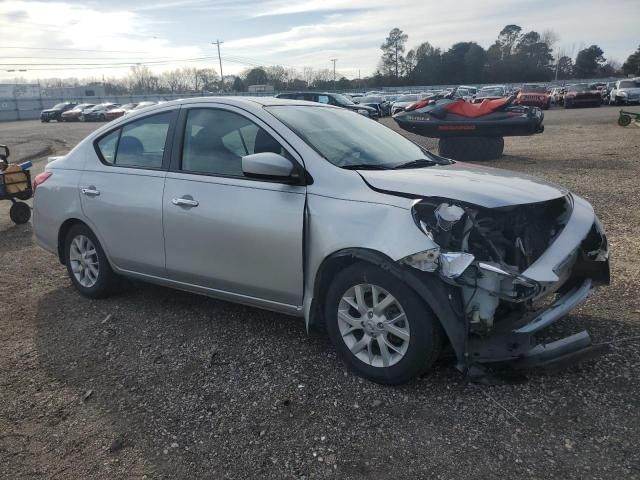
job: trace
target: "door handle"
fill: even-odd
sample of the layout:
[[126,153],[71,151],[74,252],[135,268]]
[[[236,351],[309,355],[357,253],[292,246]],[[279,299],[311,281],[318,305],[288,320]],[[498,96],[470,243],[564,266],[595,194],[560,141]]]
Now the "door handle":
[[199,204],[199,202],[195,200],[188,198],[175,198],[171,200],[173,204],[178,206],[193,207],[197,207]]
[[82,188],[81,190],[84,195],[91,196],[98,196],[100,195],[100,191],[95,188],[96,187],[91,186],[87,188]]

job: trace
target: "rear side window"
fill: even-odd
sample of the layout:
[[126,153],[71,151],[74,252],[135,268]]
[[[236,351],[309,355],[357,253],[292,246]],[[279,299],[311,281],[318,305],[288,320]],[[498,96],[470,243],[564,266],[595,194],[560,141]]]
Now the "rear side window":
[[173,112],[167,112],[151,116],[129,123],[99,139],[96,145],[98,152],[105,163],[118,166],[157,169],[162,167],[162,163],[167,135],[173,114]]

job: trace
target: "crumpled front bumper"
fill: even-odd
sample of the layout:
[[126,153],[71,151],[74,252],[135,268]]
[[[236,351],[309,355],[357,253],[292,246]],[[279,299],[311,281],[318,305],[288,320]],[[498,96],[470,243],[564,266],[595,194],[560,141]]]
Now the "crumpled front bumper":
[[479,363],[510,361],[517,368],[545,367],[550,368],[562,366],[602,353],[604,347],[592,345],[591,338],[586,331],[546,344],[539,344],[536,337],[539,332],[565,317],[586,299],[596,286],[608,284],[610,280],[607,237],[590,204],[581,198],[574,195],[574,206],[572,215],[563,231],[544,254],[521,275],[536,281],[543,287],[536,300],[541,301],[553,294],[557,294],[557,298],[551,304],[525,314],[503,319],[496,322],[494,328],[489,334],[478,336],[470,335],[465,355],[468,360]]

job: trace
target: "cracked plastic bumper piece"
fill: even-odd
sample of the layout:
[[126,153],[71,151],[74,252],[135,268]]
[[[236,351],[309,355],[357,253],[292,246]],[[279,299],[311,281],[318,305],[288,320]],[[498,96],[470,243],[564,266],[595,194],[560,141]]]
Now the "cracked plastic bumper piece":
[[529,334],[534,333],[563,318],[587,298],[592,289],[592,279],[586,279],[582,284],[555,301],[552,305],[537,316],[531,321],[525,325],[515,330],[514,333],[519,334]]

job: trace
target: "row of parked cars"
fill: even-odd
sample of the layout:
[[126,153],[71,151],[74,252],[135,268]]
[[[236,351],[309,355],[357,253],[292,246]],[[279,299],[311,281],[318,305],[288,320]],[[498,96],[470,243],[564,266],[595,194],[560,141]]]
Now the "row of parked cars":
[[[494,99],[515,96],[514,105],[533,106],[546,110],[555,105],[567,108],[582,106],[599,106],[603,104],[622,105],[640,103],[640,78],[635,78],[606,83],[580,83],[564,86],[548,86],[544,84],[526,84],[516,88],[505,85],[497,85],[478,87],[464,85],[445,89],[414,92],[402,92],[390,94],[378,91],[372,91],[364,93],[335,93],[302,91],[277,94],[277,98],[304,100],[337,106],[348,109],[375,120],[401,112],[408,106],[424,98],[435,96],[444,96],[473,103],[479,103],[486,99]],[[76,121],[111,121],[128,113],[159,103],[154,101],[145,101],[123,104],[108,102],[96,104],[72,102],[60,103],[49,109],[43,110],[40,117],[42,122],[57,121],[69,122]]]
[[156,104],[159,102],[151,101],[137,102],[122,104],[107,102],[97,104],[87,103],[81,103],[69,101],[57,104],[51,108],[42,111],[40,117],[41,121],[47,123],[51,121],[65,122],[84,121],[110,121],[120,117],[132,111],[136,111]]

